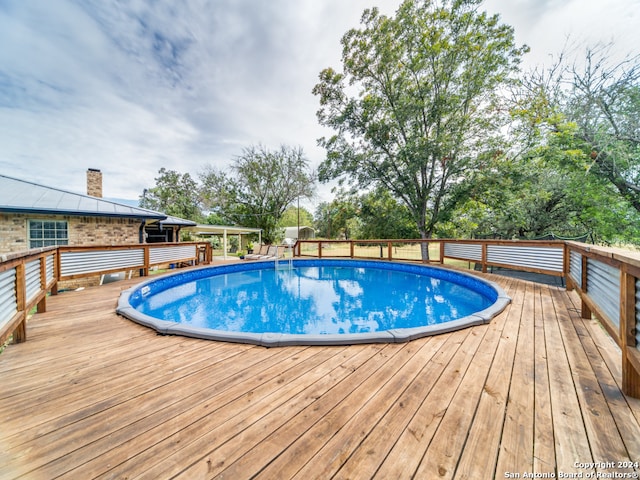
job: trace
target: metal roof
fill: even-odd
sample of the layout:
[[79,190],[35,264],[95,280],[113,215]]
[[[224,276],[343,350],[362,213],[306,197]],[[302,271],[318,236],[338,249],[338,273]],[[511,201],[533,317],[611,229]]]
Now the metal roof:
[[168,215],[166,219],[159,222],[160,224],[165,225],[190,226],[196,226],[197,224],[196,222],[178,217],[176,217]]
[[55,188],[39,185],[34,183],[0,175],[0,212],[46,214],[59,215],[92,216],[167,220],[167,215],[150,210],[120,204],[99,198],[74,193]]

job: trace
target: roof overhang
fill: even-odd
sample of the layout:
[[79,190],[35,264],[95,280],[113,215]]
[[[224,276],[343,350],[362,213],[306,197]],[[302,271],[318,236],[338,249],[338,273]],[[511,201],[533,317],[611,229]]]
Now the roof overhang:
[[55,209],[33,208],[22,207],[0,206],[0,213],[17,213],[24,214],[47,215],[79,216],[84,217],[99,217],[122,218],[145,219],[159,221],[165,220],[167,216],[157,212],[137,210],[129,213],[107,212],[88,211],[76,210]]
[[185,230],[190,231],[198,235],[207,236],[207,235],[244,234],[260,233],[263,230],[259,228],[255,228],[236,226],[205,225],[200,224],[194,226],[186,227]]

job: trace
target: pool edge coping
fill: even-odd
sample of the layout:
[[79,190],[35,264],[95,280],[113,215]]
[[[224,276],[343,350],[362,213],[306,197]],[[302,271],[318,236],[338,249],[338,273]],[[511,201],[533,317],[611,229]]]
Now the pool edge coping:
[[[116,309],[116,313],[136,323],[153,329],[158,333],[164,335],[177,335],[208,340],[258,345],[266,347],[274,347],[300,345],[306,346],[349,345],[373,343],[403,343],[424,337],[446,333],[488,323],[509,305],[511,299],[496,282],[465,272],[440,266],[418,264],[428,268],[445,270],[472,278],[489,286],[496,291],[497,297],[494,303],[485,309],[462,318],[438,324],[365,333],[349,334],[294,334],[270,333],[232,332],[178,324],[170,321],[157,319],[140,312],[130,305],[129,298],[132,293],[159,278],[170,276],[177,276],[185,272],[174,272],[141,282],[121,292]],[[274,261],[259,261],[250,263],[274,265]],[[390,263],[382,260],[355,260],[376,263]],[[199,269],[214,269],[225,266],[213,266],[209,265]],[[396,264],[417,265],[409,262],[392,262]],[[352,261],[349,259],[325,259],[335,260]],[[304,262],[305,258],[294,260]]]

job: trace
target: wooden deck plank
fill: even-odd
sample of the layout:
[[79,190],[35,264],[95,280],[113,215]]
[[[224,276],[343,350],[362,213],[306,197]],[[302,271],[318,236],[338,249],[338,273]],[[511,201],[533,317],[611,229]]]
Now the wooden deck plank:
[[[444,416],[428,449],[415,474],[417,478],[426,478],[436,472],[440,478],[453,478],[466,445],[482,398],[486,395],[500,403],[497,386],[486,382],[491,371],[491,365],[495,363],[496,355],[501,362],[504,354],[510,350],[514,342],[513,336],[520,319],[523,301],[524,291],[519,289],[512,298],[512,302],[502,323],[495,322],[495,326],[500,328],[491,329],[478,351]],[[484,462],[494,465],[498,445],[492,437],[493,443],[483,443],[488,457],[475,467],[482,470]],[[495,422],[503,423],[501,419],[483,417],[481,421],[487,432],[484,442],[488,442]],[[465,432],[462,434],[452,434],[458,431]],[[478,441],[477,435],[472,441]],[[499,364],[498,370],[504,366]]]
[[[413,342],[400,345],[390,345],[383,351],[384,355],[388,355],[388,360],[368,376],[355,389],[347,389],[343,392],[346,394],[335,407],[324,415],[310,428],[305,431],[302,437],[312,437],[317,445],[323,449],[336,433],[342,430],[352,417],[362,406],[367,404],[385,385],[395,372],[414,357],[429,340],[429,339],[418,342]],[[230,447],[225,446],[221,450],[214,452],[226,459],[232,452],[241,453],[237,448],[243,443],[244,437],[239,437],[230,443]],[[299,464],[307,461],[310,456],[316,454],[309,444],[303,453],[287,466],[291,469],[298,468]],[[206,462],[200,462],[184,472],[183,478],[197,478],[206,466]],[[215,468],[210,472],[212,476],[219,473],[229,478],[234,478],[233,474],[229,474],[225,471],[227,467],[225,462],[224,471],[221,467],[219,472]],[[313,474],[323,476],[317,470],[327,466],[321,463],[322,467],[314,463],[316,470]]]
[[[91,406],[92,412],[88,415],[83,410],[73,414],[82,417],[82,421],[74,421],[61,428],[52,429],[49,433],[32,439],[24,443],[14,442],[15,447],[0,453],[0,463],[18,471],[22,468],[30,468],[34,466],[42,466],[77,449],[110,435],[127,425],[134,424],[141,418],[158,411],[163,412],[185,397],[190,396],[212,382],[218,382],[234,369],[241,370],[245,363],[235,359],[238,355],[233,355],[235,362],[216,362],[208,368],[182,374],[174,381],[169,382],[164,380],[156,384],[148,385],[143,393],[132,395],[128,392],[121,393],[117,401],[103,405],[99,403]],[[284,356],[287,352],[273,352],[272,355]],[[63,404],[50,407],[59,410]],[[256,361],[249,357],[245,361]],[[39,452],[35,456],[32,452]]]
[[[61,428],[108,406],[119,403],[123,394],[135,396],[144,391],[149,386],[155,386],[161,381],[169,381],[171,377],[167,375],[163,368],[173,367],[174,373],[184,368],[197,368],[197,363],[207,364],[211,363],[211,357],[200,358],[195,355],[201,347],[194,343],[192,349],[168,347],[160,351],[163,356],[155,357],[152,365],[148,365],[144,368],[133,368],[123,375],[115,377],[110,374],[111,365],[103,369],[84,372],[81,376],[75,373],[71,378],[58,382],[47,382],[44,388],[32,392],[33,396],[20,406],[29,409],[31,413],[26,419],[16,415],[16,404],[23,398],[20,396],[0,408],[0,417],[4,419],[3,427],[6,431],[7,436],[19,431],[23,441],[41,436],[52,430]],[[105,392],[100,398],[93,397],[91,392],[98,388]],[[59,416],[52,415],[51,408],[57,405],[65,407],[58,410]],[[180,355],[191,354],[188,360],[179,361]],[[70,415],[63,415],[68,411],[74,412]]]
[[[186,425],[192,425],[204,417],[211,417],[212,413],[208,406],[215,403],[224,406],[215,412],[215,421],[206,422],[209,427],[240,415],[248,405],[255,405],[255,400],[262,392],[271,391],[277,384],[284,387],[277,392],[284,396],[286,388],[291,386],[292,380],[297,378],[328,358],[339,357],[338,352],[316,352],[312,349],[303,349],[285,358],[276,356],[276,352],[266,361],[254,366],[245,366],[236,374],[234,379],[224,379],[196,393],[190,400],[157,415],[143,419],[138,424],[120,430],[115,434],[103,439],[102,446],[97,442],[92,447],[93,457],[89,457],[83,452],[78,453],[81,457],[96,458],[106,449],[111,450],[114,462],[124,453],[128,456],[127,465],[121,464],[117,466],[120,471],[125,470],[127,476],[131,476],[137,471],[143,472],[158,462],[158,455],[149,456],[147,448],[157,448],[158,441],[163,441],[172,431],[182,435]],[[80,468],[67,472],[67,478],[93,478],[100,475],[114,476],[117,472],[104,469],[102,460],[95,462],[89,462]],[[252,383],[256,380],[245,374],[249,371],[263,376],[264,383],[247,394],[246,389],[246,382]],[[142,452],[148,453],[143,456],[137,454]],[[186,441],[190,436],[184,435]],[[72,460],[72,464],[78,463]]]
[[562,306],[554,302],[551,295],[543,297],[543,315],[545,327],[546,352],[552,352],[553,361],[548,362],[548,369],[555,445],[556,465],[557,471],[570,472],[575,470],[575,461],[589,463],[593,461],[588,442],[587,433],[583,421],[573,377],[560,330],[559,317],[563,312],[556,310]]
[[446,364],[442,364],[442,373],[417,410],[376,472],[375,478],[411,478],[417,469],[448,407],[451,403],[466,372],[473,361],[480,344],[485,340],[488,331],[499,327],[498,321],[488,329],[483,327],[477,329],[473,329]]
[[534,415],[533,473],[542,474],[556,471],[554,431],[549,378],[549,362],[553,352],[548,352],[546,348],[546,338],[542,298],[550,294],[547,286],[535,285],[534,312],[535,343],[534,366],[535,383],[534,392],[535,396],[533,409]]
[[[531,453],[533,449],[533,399],[534,391],[533,348],[534,341],[533,334],[534,296],[532,292],[532,285],[528,285],[523,294],[521,310],[515,309],[510,313],[519,316],[519,322],[510,322],[513,328],[505,329],[490,371],[471,430],[456,473],[456,478],[479,478],[504,477],[505,472],[532,472]],[[495,451],[488,449],[487,445],[494,446]]]
[[[297,421],[291,422],[291,426],[283,426],[258,442],[252,442],[252,448],[233,462],[229,462],[219,474],[230,479],[244,474],[251,475],[259,473],[263,465],[268,464],[283,451],[296,442],[303,442],[307,440],[299,438],[308,435],[310,415],[314,415],[317,420],[311,430],[324,418],[328,418],[335,409],[326,411],[322,415],[307,408],[305,413],[301,412],[297,415]],[[413,358],[419,357],[421,351],[426,355],[433,355],[435,345],[433,341],[424,342],[423,347]],[[287,469],[295,469],[305,458],[299,458],[294,461],[286,464]],[[297,448],[298,454],[309,456],[310,449],[306,448],[302,451]],[[198,470],[185,471],[185,479]],[[350,414],[348,421],[352,421],[354,417]],[[400,359],[402,355],[395,355],[395,359]],[[299,444],[291,447],[295,450]],[[268,473],[266,478],[270,477],[272,473]],[[363,382],[359,384],[360,388]],[[278,468],[276,472],[280,473]]]
[[[215,408],[219,402],[212,402],[212,406],[203,418],[207,421],[191,423],[176,431],[175,435],[165,438],[141,456],[118,467],[117,471],[109,472],[105,478],[109,478],[121,471],[132,478],[169,478],[179,473],[220,445],[224,445],[237,436],[243,436],[246,429],[273,409],[286,416],[290,398],[299,398],[299,394],[310,383],[314,386],[331,378],[326,372],[341,362],[347,362],[353,351],[345,353],[342,349],[330,348],[322,349],[309,349],[314,355],[311,362],[303,362],[286,371],[281,368],[273,369],[260,387],[248,390],[246,385],[236,393],[240,395]],[[227,457],[209,454],[205,460],[206,465],[214,467]]]
[[[588,437],[592,454],[595,462],[607,464],[614,464],[619,461],[630,461],[629,455],[620,434],[619,429],[607,403],[594,369],[585,350],[585,344],[589,340],[579,315],[573,314],[567,307],[566,296],[554,289],[552,297],[560,306],[559,324],[565,340],[567,355],[572,366],[577,392],[585,427],[589,433]],[[634,469],[600,468],[597,472],[625,472],[630,473]],[[603,383],[607,377],[601,377]],[[624,421],[629,421],[628,416]]]
[[[368,399],[358,391],[354,391],[339,408],[349,415],[347,423],[333,422],[335,413],[338,409],[333,411],[322,420],[323,428],[326,441],[323,446],[292,478],[310,478],[313,474],[325,478],[332,477],[351,456],[354,451],[370,433],[371,429],[377,426],[382,417],[396,401],[406,388],[407,382],[414,378],[423,366],[435,353],[433,349],[423,347],[405,363],[392,371],[392,375],[388,380],[379,376],[380,371],[373,377],[382,387],[374,391]],[[311,435],[317,438],[318,432],[313,427],[304,435]],[[331,424],[332,429],[327,431],[324,427]],[[428,347],[432,345],[425,342],[421,342]]]
[[[361,442],[356,451],[347,461],[336,474],[334,478],[367,479],[372,478],[385,460],[398,439],[402,434],[424,400],[425,395],[429,395],[456,353],[470,334],[478,337],[478,332],[471,330],[463,330],[447,337],[435,354],[418,373],[413,381],[397,400],[392,405],[373,431]],[[273,469],[269,471],[265,470],[263,477],[268,478],[278,471]]]
[[574,462],[640,460],[640,400],[625,397],[620,390],[620,352],[596,321],[580,319],[574,294],[561,289],[488,275],[507,289],[515,301],[490,324],[399,345],[267,348],[161,336],[114,314],[118,293],[136,281],[127,281],[49,298],[46,312],[29,320],[29,342],[9,346],[0,357],[0,378],[6,387],[0,393],[0,461],[2,478],[165,478],[177,475],[187,478],[304,478],[481,478],[502,477],[505,472],[577,472]]
[[[600,380],[611,379],[615,385],[611,391],[611,398],[626,403],[630,411],[634,415],[636,422],[640,422],[640,399],[624,397],[621,392],[622,386],[621,351],[614,341],[608,334],[596,318],[591,319],[581,319],[582,324],[590,337],[589,347],[585,346],[585,350],[589,356],[595,368],[600,367],[602,375],[598,377]],[[580,301],[579,297],[575,293],[567,295],[565,304],[566,304],[569,312],[578,316]],[[602,389],[610,391],[610,386],[605,384]],[[609,374],[605,373],[604,368],[609,370]]]
[[[288,402],[290,408],[283,412],[271,412],[252,425],[251,430],[235,437],[214,452],[208,454],[223,457],[224,461],[212,469],[210,473],[225,471],[225,477],[229,471],[237,468],[239,463],[246,463],[250,458],[254,463],[251,468],[261,469],[275,456],[290,445],[315,422],[319,421],[335,404],[334,402],[346,395],[345,391],[351,391],[363,382],[378,366],[375,358],[384,351],[380,346],[372,345],[360,350],[356,355],[344,361],[327,375]],[[334,394],[328,397],[325,393],[332,389]],[[195,465],[195,468],[202,467],[201,463]],[[283,475],[278,470],[276,476]],[[191,469],[186,471],[195,472]]]

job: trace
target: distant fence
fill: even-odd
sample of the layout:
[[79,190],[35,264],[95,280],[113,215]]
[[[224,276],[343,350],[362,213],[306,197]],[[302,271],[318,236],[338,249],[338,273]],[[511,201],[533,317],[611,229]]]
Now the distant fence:
[[173,263],[211,263],[211,245],[207,242],[196,243],[164,243],[109,246],[70,246],[50,247],[17,254],[4,255],[0,257],[0,346],[13,334],[13,341],[19,343],[26,340],[26,320],[30,311],[36,306],[38,312],[44,312],[46,308],[46,297],[48,292],[57,294],[57,282],[66,280],[132,270],[139,270],[142,276],[148,275],[150,267]]
[[301,257],[342,257],[410,261],[423,261],[422,250],[426,249],[429,253],[428,263],[444,263],[445,258],[477,263],[482,271],[486,272],[489,267],[501,267],[546,274],[556,276],[564,276],[564,241],[510,241],[488,240],[450,240],[446,239],[426,240],[351,240],[347,241],[331,240],[299,240],[295,248],[295,255]]

